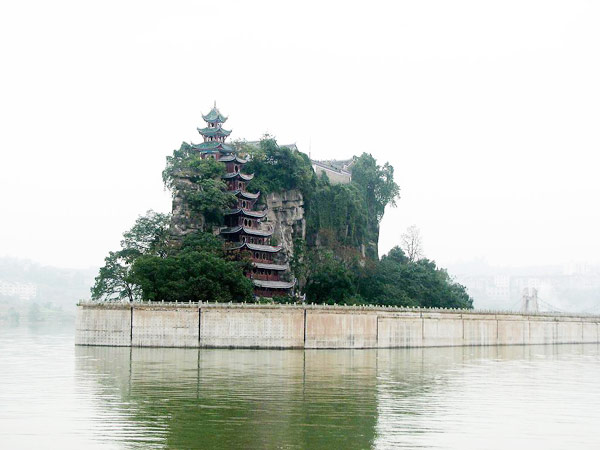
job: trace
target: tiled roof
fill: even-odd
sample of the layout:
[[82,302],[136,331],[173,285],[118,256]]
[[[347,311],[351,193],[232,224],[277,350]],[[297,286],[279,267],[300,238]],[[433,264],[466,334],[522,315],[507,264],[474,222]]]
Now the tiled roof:
[[269,231],[249,228],[240,226],[236,227],[222,228],[220,231],[221,234],[234,234],[242,231],[247,234],[250,235],[266,237],[273,235],[273,231]]
[[255,280],[253,280],[254,285],[258,287],[277,289],[290,289],[294,286],[295,282],[277,281]]
[[244,215],[248,217],[257,218],[262,218],[266,216],[266,212],[253,211],[245,210],[241,208],[237,208],[239,209],[234,209],[226,211],[225,211],[224,215],[235,215],[240,214]]
[[198,131],[201,135],[206,136],[228,136],[231,134],[231,130],[226,130],[219,127],[207,127],[203,128],[197,128]]
[[227,119],[228,118],[223,115],[222,115],[215,105],[208,114],[202,116],[205,121],[211,123],[224,123]]
[[238,177],[242,179],[242,180],[249,181],[253,179],[254,178],[254,174],[244,174],[240,172],[232,172],[226,174],[221,177],[224,179],[232,179]]
[[284,271],[289,269],[289,265],[287,264],[274,264],[262,263],[252,262],[253,266],[260,269],[268,269],[273,270]]

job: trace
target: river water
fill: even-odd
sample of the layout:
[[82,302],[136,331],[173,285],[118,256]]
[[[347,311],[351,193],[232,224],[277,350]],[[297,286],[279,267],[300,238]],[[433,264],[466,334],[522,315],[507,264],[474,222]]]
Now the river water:
[[548,449],[600,449],[600,346],[595,345],[521,346],[509,347],[312,351],[154,349],[93,347],[74,347],[72,329],[14,327],[0,326],[0,448],[195,448],[218,449],[234,448],[385,449],[389,448]]

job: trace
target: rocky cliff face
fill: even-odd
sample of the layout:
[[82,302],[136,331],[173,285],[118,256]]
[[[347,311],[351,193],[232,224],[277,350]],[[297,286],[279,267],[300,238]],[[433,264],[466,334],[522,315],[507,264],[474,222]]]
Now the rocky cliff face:
[[273,227],[273,235],[278,245],[282,245],[286,254],[288,261],[293,255],[294,251],[293,246],[293,242],[295,238],[305,239],[306,235],[306,223],[304,209],[304,200],[302,194],[299,190],[290,190],[277,193],[266,194],[267,218],[265,225]]
[[186,201],[184,196],[184,192],[189,191],[198,190],[198,185],[185,178],[180,178],[177,181],[172,204],[172,215],[170,229],[171,239],[176,242],[181,240],[187,235],[199,231],[204,231],[204,227],[205,221],[202,215],[192,211]]

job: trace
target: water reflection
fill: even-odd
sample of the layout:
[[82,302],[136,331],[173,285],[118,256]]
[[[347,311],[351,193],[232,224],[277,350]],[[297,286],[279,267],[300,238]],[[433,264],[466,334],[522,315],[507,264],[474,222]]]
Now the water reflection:
[[207,350],[73,347],[73,329],[0,328],[0,442],[3,448],[38,448],[40,444],[58,448],[380,448],[487,448],[598,449],[597,426],[600,421],[600,354],[599,345],[574,345],[348,351],[305,351]]
[[[343,443],[344,448],[369,448],[373,442],[377,417],[376,352],[320,352],[235,350],[131,349],[100,347],[77,347],[76,351],[77,371],[83,379],[98,378],[97,397],[107,402],[103,409],[113,409],[115,388],[121,397],[118,404],[125,408],[127,416],[137,424],[137,433],[175,448],[192,447],[217,448],[258,448],[277,447],[320,448]],[[127,435],[129,442],[136,440]]]
[[[210,350],[79,347],[75,348],[77,379],[96,392],[91,395],[103,403],[99,409],[103,411],[119,411],[113,424],[106,414],[98,418],[99,429],[106,427],[107,440],[118,439],[131,445],[152,443],[174,448],[418,448],[503,448],[543,442],[545,448],[560,448],[566,439],[580,448],[592,448],[592,435],[584,430],[600,417],[595,407],[600,401],[600,393],[596,381],[600,362],[598,345],[532,346],[352,351],[297,351]],[[108,432],[117,425],[120,433]],[[588,416],[581,418],[582,409]]]

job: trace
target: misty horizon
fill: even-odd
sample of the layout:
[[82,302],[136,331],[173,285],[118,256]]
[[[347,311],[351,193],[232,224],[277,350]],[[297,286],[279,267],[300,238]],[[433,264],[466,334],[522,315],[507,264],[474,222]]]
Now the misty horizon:
[[[13,43],[6,53],[2,87],[3,107],[1,202],[5,214],[1,226],[0,255],[20,257],[59,267],[86,268],[100,266],[109,251],[117,248],[123,232],[147,209],[169,213],[172,199],[160,180],[166,157],[184,141],[200,141],[196,128],[215,100],[228,117],[233,139],[254,140],[269,132],[282,144],[294,143],[314,159],[346,159],[366,151],[381,163],[391,162],[402,193],[397,208],[388,208],[381,224],[380,256],[399,243],[401,232],[414,224],[422,231],[425,255],[443,267],[482,258],[495,266],[565,265],[576,262],[600,263],[600,240],[593,238],[600,225],[600,215],[593,206],[600,192],[595,163],[600,140],[597,129],[600,67],[595,44],[600,38],[594,19],[600,6],[585,1],[562,4],[508,2],[501,7],[473,2],[437,3],[434,10],[418,4],[380,5],[367,11],[346,3],[333,36],[327,24],[338,16],[337,6],[309,3],[295,9],[296,21],[283,21],[277,3],[225,3],[217,14],[191,2],[168,6],[107,3],[93,12],[66,0],[50,6],[42,2],[8,5],[1,21],[3,41]],[[220,70],[206,70],[203,35],[219,35],[219,51],[232,57]],[[17,19],[24,19],[39,31],[29,35]],[[66,9],[77,13],[75,21],[60,13]],[[477,23],[464,11],[477,9]],[[201,23],[203,33],[191,32]]]

